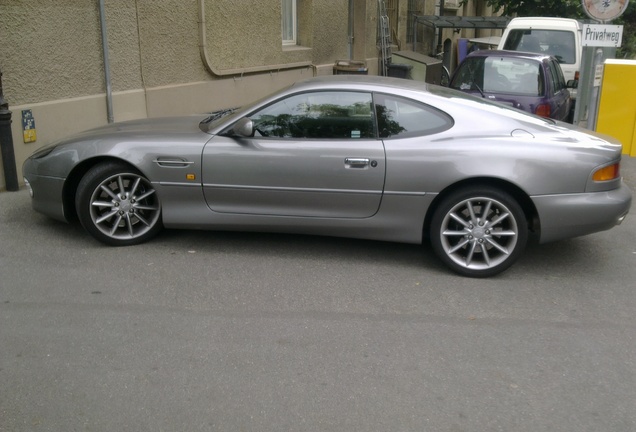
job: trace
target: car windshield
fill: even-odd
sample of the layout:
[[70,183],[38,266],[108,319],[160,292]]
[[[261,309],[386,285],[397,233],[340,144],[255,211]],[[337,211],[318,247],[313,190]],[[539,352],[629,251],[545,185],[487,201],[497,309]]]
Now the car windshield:
[[[264,101],[272,97],[271,95],[267,95],[257,100],[246,106],[226,109],[210,113],[204,120],[200,122],[199,127],[202,131],[208,133],[222,123],[231,122],[233,118],[237,119],[244,115],[246,111],[254,106],[260,105]],[[289,86],[282,90],[286,90]]]
[[451,88],[459,90],[475,90],[485,93],[502,93],[536,97],[542,95],[544,91],[544,83],[539,61],[521,58],[492,56],[490,57],[479,57],[469,58],[464,61],[450,85]]
[[553,55],[560,64],[575,64],[576,60],[575,35],[572,31],[555,30],[520,29],[516,30],[511,30],[503,48],[506,50],[532,52]]

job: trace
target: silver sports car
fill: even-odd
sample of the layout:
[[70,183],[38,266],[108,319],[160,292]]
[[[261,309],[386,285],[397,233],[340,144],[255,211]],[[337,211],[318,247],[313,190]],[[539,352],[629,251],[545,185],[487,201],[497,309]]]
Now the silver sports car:
[[614,139],[487,102],[456,91],[409,80],[341,75],[307,79],[241,109],[230,109],[208,115],[123,122],[88,131],[38,150],[24,164],[24,177],[30,189],[34,209],[56,219],[79,222],[98,241],[115,246],[139,244],[153,237],[162,228],[264,231],[337,236],[412,243],[430,239],[433,250],[449,268],[465,276],[488,277],[504,271],[520,256],[530,236],[542,243],[606,230],[621,222],[631,206],[631,193],[620,177],[621,144]]

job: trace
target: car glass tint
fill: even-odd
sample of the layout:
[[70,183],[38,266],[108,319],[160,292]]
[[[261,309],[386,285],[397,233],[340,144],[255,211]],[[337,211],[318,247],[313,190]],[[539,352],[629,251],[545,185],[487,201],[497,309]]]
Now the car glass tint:
[[561,91],[566,88],[566,84],[563,75],[560,65],[556,62],[550,60],[550,64],[551,72],[554,76],[554,80],[555,92]]
[[485,57],[483,72],[483,88],[484,92],[497,93],[504,93],[528,96],[540,96],[543,92],[543,77],[540,71],[540,63],[537,61],[519,58],[505,57],[493,57]]
[[256,136],[284,138],[336,139],[348,139],[375,138],[375,131],[372,113],[372,99],[371,94],[358,92],[312,92],[293,95],[272,104],[250,116],[255,126]]
[[534,29],[530,30],[520,29],[510,30],[510,32],[504,44],[504,50],[509,50],[530,52],[546,54],[554,56],[560,64],[574,64],[576,60],[575,34],[571,31],[555,30],[544,30]]
[[454,89],[461,90],[481,90],[483,86],[483,78],[484,58],[468,58],[463,61],[449,86]]
[[449,129],[453,124],[452,118],[446,114],[430,106],[403,98],[382,94],[374,94],[374,100],[380,138],[402,138],[434,134]]

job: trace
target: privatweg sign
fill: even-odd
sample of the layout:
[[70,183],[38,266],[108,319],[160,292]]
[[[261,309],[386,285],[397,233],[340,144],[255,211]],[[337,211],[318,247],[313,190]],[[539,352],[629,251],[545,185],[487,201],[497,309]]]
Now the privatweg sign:
[[599,25],[588,24],[583,25],[582,46],[602,47],[620,47],[622,42],[623,26],[617,25]]

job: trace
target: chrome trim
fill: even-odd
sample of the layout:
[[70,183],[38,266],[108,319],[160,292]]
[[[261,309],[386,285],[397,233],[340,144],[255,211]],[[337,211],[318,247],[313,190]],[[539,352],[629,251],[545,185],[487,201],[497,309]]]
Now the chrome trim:
[[191,161],[176,159],[162,159],[158,158],[152,161],[161,167],[172,168],[181,168],[188,167],[196,162]]
[[206,188],[227,189],[252,190],[279,191],[302,192],[332,193],[344,193],[367,194],[382,194],[383,190],[362,190],[340,189],[305,188],[283,187],[256,186],[234,185],[206,184],[202,186]]

